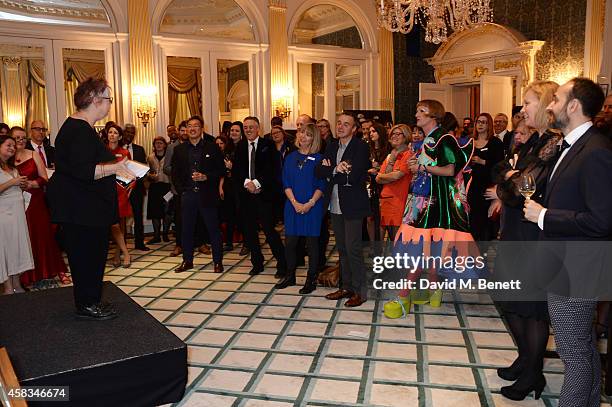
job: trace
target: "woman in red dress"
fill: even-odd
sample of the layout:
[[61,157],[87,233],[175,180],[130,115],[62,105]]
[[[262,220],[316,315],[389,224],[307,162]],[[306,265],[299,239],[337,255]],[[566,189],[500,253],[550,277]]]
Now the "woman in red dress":
[[20,176],[26,176],[28,180],[25,191],[31,194],[30,200],[26,211],[26,215],[35,268],[23,273],[20,278],[22,286],[30,286],[45,280],[58,276],[63,285],[72,282],[66,274],[67,268],[55,238],[56,230],[50,222],[49,211],[45,201],[44,187],[48,180],[46,169],[43,161],[39,154],[25,148],[27,141],[25,130],[19,127],[15,127],[10,131],[16,141],[16,147],[15,164]]
[[[117,189],[119,213],[120,222],[111,226],[111,231],[113,239],[116,243],[116,248],[113,262],[113,266],[117,267],[121,265],[126,268],[131,265],[131,258],[124,237],[126,234],[126,218],[132,217],[132,209],[129,200],[129,194],[131,191],[131,185],[125,186],[117,183],[116,187]],[[129,151],[123,148],[123,131],[121,127],[114,123],[106,126],[106,139],[104,140],[109,150],[115,155],[117,162],[121,161],[125,157],[131,158]],[[121,262],[120,254],[123,253],[123,262]]]

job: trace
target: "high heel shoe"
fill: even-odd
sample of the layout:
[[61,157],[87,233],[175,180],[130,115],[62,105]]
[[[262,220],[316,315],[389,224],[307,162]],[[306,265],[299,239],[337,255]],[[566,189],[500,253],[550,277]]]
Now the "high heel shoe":
[[64,273],[62,272],[63,273],[59,273],[58,276],[59,280],[62,285],[67,285],[71,283],[73,283],[72,282],[71,278]]
[[394,319],[405,317],[409,314],[411,306],[411,299],[410,295],[406,297],[399,296],[394,300],[390,301],[384,304],[384,314],[387,318]]
[[123,268],[129,268],[131,265],[131,258],[128,254],[127,256],[124,256],[124,260],[122,264],[121,264]]
[[516,401],[522,401],[533,391],[535,400],[539,399],[546,384],[545,376],[541,375],[536,380],[529,383],[523,384],[521,379],[517,380],[513,385],[501,387],[500,391],[503,396],[509,399]]
[[508,367],[498,368],[497,371],[497,375],[504,380],[509,381],[516,381],[520,376],[524,369],[522,361],[519,357]]

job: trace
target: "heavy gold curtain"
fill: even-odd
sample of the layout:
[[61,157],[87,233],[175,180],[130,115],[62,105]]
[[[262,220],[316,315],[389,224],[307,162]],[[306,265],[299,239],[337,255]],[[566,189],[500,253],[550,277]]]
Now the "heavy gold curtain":
[[73,114],[75,110],[74,101],[74,94],[79,84],[89,77],[100,78],[105,78],[105,64],[92,62],[66,60],[64,63],[64,71],[65,93],[67,112],[68,116]]
[[[26,127],[34,120],[42,120],[48,124],[49,122],[49,117],[47,101],[44,60],[31,59],[33,60],[28,60],[28,74],[27,78],[28,102],[28,108],[26,114]],[[22,75],[22,82],[24,78]]]
[[177,124],[192,115],[202,115],[200,102],[201,78],[198,69],[192,69],[173,67],[168,66],[168,88],[169,110],[169,123]]

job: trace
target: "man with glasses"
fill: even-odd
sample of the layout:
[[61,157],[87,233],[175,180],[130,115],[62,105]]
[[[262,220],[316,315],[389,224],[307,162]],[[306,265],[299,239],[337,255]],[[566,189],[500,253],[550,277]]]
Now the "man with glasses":
[[509,132],[507,128],[509,123],[508,116],[504,113],[499,113],[494,117],[493,124],[494,132],[496,137],[502,141],[504,150],[504,157],[508,154],[510,150],[511,140],[513,135]]
[[46,168],[54,168],[55,160],[55,149],[51,146],[46,137],[47,129],[41,120],[35,120],[31,123],[30,130],[30,139],[26,145],[27,149],[34,151],[39,154]]
[[202,137],[204,124],[203,118],[194,115],[187,122],[188,141],[175,147],[172,159],[172,180],[177,192],[181,196],[182,232],[183,262],[174,271],[180,273],[193,269],[194,235],[196,231],[197,220],[201,218],[206,226],[212,243],[212,254],[215,274],[223,272],[221,234],[218,216],[219,194],[219,185],[221,177],[225,174],[225,166],[222,153],[217,144]]

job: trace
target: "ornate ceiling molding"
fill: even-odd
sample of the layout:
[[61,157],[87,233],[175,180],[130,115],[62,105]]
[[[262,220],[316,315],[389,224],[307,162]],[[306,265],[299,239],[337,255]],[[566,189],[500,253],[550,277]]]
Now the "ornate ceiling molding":
[[68,3],[64,6],[56,6],[51,3],[48,5],[44,3],[36,3],[32,1],[0,0],[0,9],[7,11],[12,11],[26,14],[68,19],[73,19],[97,22],[103,22],[110,25],[109,17],[101,4],[96,8],[91,7],[91,3],[85,5],[85,7],[71,7],[67,5],[75,2]]

